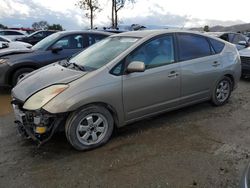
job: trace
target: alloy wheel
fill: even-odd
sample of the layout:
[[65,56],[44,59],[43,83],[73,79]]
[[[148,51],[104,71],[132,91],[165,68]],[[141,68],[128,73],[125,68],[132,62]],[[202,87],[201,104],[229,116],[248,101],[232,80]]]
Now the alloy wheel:
[[98,113],[93,113],[84,117],[80,122],[77,127],[76,131],[78,140],[83,144],[88,145],[96,144],[100,142],[105,136],[107,132],[108,128],[108,122],[107,120],[102,114]]

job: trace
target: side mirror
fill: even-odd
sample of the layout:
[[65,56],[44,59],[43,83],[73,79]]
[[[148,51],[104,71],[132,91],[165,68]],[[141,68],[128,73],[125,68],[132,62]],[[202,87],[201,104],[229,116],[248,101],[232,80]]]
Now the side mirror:
[[63,50],[62,46],[53,46],[51,49],[52,53],[58,53],[58,52]]
[[144,72],[145,70],[145,63],[140,61],[134,61],[130,63],[127,68],[127,73],[140,72]]
[[238,44],[243,46],[248,47],[249,45],[247,41],[239,41]]

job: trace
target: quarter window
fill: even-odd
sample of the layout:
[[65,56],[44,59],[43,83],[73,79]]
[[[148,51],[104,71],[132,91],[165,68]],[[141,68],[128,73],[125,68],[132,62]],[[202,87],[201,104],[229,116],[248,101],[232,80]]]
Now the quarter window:
[[207,56],[211,55],[211,51],[210,46],[206,38],[202,36],[187,34],[178,34],[178,41],[179,57],[180,61],[184,61]]
[[225,45],[223,42],[210,38],[209,37],[210,44],[211,42],[212,47],[214,50],[216,54],[221,52],[223,49]]
[[174,47],[173,36],[169,35],[170,36],[165,36],[151,41],[145,44],[139,48],[130,55],[128,56],[127,61],[128,63],[134,61],[141,61],[145,63],[146,69],[152,68],[169,64],[173,63],[175,61],[174,54]]

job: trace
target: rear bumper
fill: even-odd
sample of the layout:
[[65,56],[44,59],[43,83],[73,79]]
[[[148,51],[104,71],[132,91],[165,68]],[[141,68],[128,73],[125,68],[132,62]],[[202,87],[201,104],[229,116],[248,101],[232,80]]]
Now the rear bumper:
[[243,64],[242,62],[242,75],[245,76],[250,76],[250,65],[248,64]]
[[250,57],[241,56],[242,71],[242,75],[245,76],[250,76]]

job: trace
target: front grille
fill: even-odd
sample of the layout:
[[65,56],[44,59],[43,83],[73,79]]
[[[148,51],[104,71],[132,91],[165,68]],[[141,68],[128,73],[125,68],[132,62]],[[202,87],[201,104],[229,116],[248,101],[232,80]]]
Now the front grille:
[[249,64],[250,66],[250,57],[241,56],[241,63],[244,64]]

